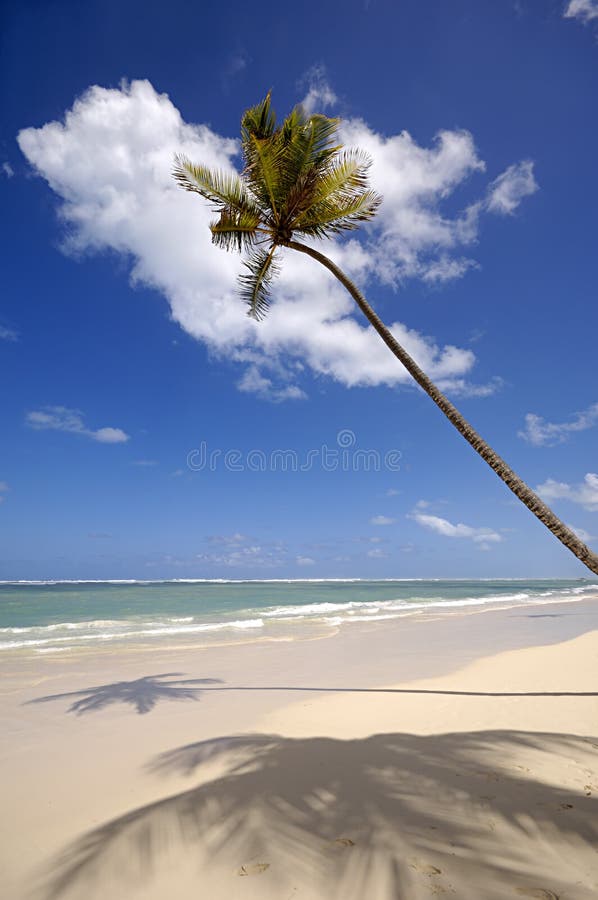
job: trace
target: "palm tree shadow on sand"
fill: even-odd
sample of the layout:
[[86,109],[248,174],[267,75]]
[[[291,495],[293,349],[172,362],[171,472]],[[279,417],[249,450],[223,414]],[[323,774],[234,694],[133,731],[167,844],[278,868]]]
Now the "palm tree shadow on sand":
[[75,698],[67,711],[79,715],[102,710],[109,706],[120,703],[134,707],[138,714],[147,714],[161,701],[199,700],[202,692],[198,685],[210,685],[222,683],[221,679],[208,678],[180,679],[183,673],[163,673],[157,675],[147,676],[134,680],[111,683],[70,692],[44,696],[28,701],[28,705]]
[[[443,894],[463,900],[497,900],[517,896],[567,900],[591,900],[598,883],[598,801],[595,794],[598,739],[556,734],[497,731],[424,736],[396,733],[349,740],[316,737],[297,739],[261,734],[232,736],[190,744],[159,756],[147,766],[151,775],[203,779],[186,790],[133,810],[83,835],[54,860],[45,875],[40,895],[46,899],[139,896],[178,859],[192,865],[193,881],[176,893],[179,900],[209,895],[215,885],[219,896],[237,896],[238,875],[260,873],[258,897],[287,899],[291,895],[349,900],[411,900]],[[554,754],[568,773],[568,787],[551,784],[544,767]],[[205,774],[217,762],[225,773],[206,782]]]

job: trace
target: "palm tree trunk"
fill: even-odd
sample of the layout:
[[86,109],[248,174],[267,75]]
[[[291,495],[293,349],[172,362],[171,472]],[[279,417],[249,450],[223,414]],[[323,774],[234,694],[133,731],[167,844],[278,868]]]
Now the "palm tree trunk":
[[420,386],[431,398],[454,426],[511,490],[558,539],[594,574],[598,574],[598,556],[589,549],[571,529],[567,527],[483,439],[426,375],[394,337],[350,279],[327,257],[313,248],[292,240],[285,246],[308,255],[326,267],[346,288],[368,320],[389,348]]

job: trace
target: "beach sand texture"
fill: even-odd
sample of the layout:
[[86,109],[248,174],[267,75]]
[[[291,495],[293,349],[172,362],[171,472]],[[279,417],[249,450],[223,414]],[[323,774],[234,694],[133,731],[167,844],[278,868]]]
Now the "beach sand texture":
[[531,612],[523,633],[521,612],[492,611],[418,623],[379,623],[321,640],[193,651],[44,660],[43,665],[24,660],[5,663],[0,711],[2,730],[2,896],[9,900],[69,898],[256,900],[415,900],[432,897],[484,900],[522,897],[567,900],[589,900],[598,896],[598,610],[590,600]]

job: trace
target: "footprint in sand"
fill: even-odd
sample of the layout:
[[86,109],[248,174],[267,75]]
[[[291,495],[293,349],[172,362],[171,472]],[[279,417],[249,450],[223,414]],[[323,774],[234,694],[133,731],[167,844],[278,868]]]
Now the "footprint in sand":
[[270,867],[270,863],[254,863],[256,864],[245,865],[240,868],[238,872],[238,876],[245,876],[258,875],[262,874]]
[[334,846],[344,848],[351,847],[355,845],[355,843],[352,839],[345,837],[340,837],[331,842]]
[[437,867],[426,863],[421,863],[417,861],[412,861],[414,862],[409,863],[410,867],[423,874],[431,876],[440,875],[442,870]]
[[536,898],[536,900],[559,900],[559,895],[554,892],[547,889],[539,888],[517,888],[516,893],[521,896],[532,898]]

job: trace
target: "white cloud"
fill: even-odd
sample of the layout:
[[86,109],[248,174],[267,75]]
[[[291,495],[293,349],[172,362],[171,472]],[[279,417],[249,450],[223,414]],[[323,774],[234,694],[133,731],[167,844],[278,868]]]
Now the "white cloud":
[[390,497],[399,495],[401,492],[400,490],[393,488],[388,488],[386,492],[386,496]]
[[229,545],[236,545],[251,542],[251,538],[250,537],[239,532],[236,532],[230,535],[210,535],[207,539],[209,543]]
[[548,502],[561,499],[565,499],[580,505],[588,511],[598,511],[598,473],[587,473],[582,483],[572,485],[549,478],[542,484],[536,487],[536,491],[542,498]]
[[298,566],[305,567],[311,566],[315,564],[315,560],[312,557],[298,556],[296,558],[296,563]]
[[0,481],[0,505],[4,500],[5,499],[4,494],[9,491],[9,486],[7,482],[3,481]]
[[598,0],[570,0],[563,14],[567,18],[579,18],[582,22],[586,23],[598,17]]
[[193,565],[198,561],[213,566],[221,566],[235,568],[241,566],[251,568],[272,568],[282,565],[285,561],[278,548],[270,549],[257,545],[253,545],[227,548],[223,553],[199,553],[191,560],[186,561],[186,564]]
[[367,553],[367,557],[376,559],[387,558],[387,554],[380,548],[375,548],[368,551]]
[[489,550],[491,545],[503,541],[502,535],[492,529],[483,527],[477,528],[460,523],[454,524],[447,520],[437,516],[420,513],[414,513],[410,516],[422,526],[443,536],[451,538],[467,538],[477,544],[480,550]]
[[596,538],[586,530],[581,527],[577,527],[567,523],[567,527],[575,533],[583,542],[588,543]]
[[[231,170],[239,149],[238,142],[218,135],[207,126],[187,124],[166,95],[157,93],[148,81],[136,81],[114,90],[93,86],[67,111],[64,121],[22,130],[17,137],[22,152],[61,200],[60,216],[65,225],[64,250],[75,255],[111,249],[131,260],[131,281],[160,290],[168,299],[173,320],[216,353],[248,367],[238,386],[268,399],[298,398],[303,392],[295,385],[297,369],[306,363],[315,374],[324,374],[348,386],[413,384],[409,375],[390,353],[381,348],[379,336],[356,316],[354,302],[326,270],[303,256],[286,250],[270,316],[260,325],[249,319],[237,294],[236,277],[241,267],[240,260],[211,246],[208,225],[213,215],[207,203],[178,189],[170,174],[175,151],[211,166]],[[331,257],[363,286],[377,277],[395,285],[410,277],[437,282],[462,275],[474,262],[461,256],[459,248],[476,242],[483,202],[451,217],[442,212],[442,204],[467,177],[484,170],[469,132],[442,130],[432,148],[420,147],[407,132],[387,137],[374,132],[363,121],[352,119],[342,124],[341,140],[362,147],[373,156],[372,183],[386,198],[376,219],[357,239],[330,242],[326,247]],[[396,321],[389,328],[419,364],[444,390],[478,396],[493,392],[498,384],[471,386],[467,380],[476,361],[473,351],[450,345],[444,346]]]
[[571,433],[587,430],[598,424],[598,403],[594,403],[583,411],[575,414],[572,421],[564,423],[549,423],[542,417],[529,412],[525,417],[525,428],[518,432],[518,436],[535,446],[553,446],[567,441]]
[[321,65],[316,65],[309,70],[302,81],[308,88],[308,92],[301,102],[304,109],[308,114],[315,113],[320,113],[335,105],[338,99],[328,80],[325,67]]
[[4,161],[0,167],[2,171],[7,178],[11,178],[14,176],[14,172],[13,168],[9,162]]
[[36,430],[55,430],[83,435],[101,443],[122,443],[129,440],[129,436],[121,428],[104,427],[94,430],[90,429],[85,426],[81,412],[61,406],[47,406],[39,410],[27,412],[25,423]]
[[18,339],[18,333],[13,329],[0,325],[0,340],[6,340],[12,342],[16,342]]
[[534,193],[539,189],[533,174],[533,162],[527,160],[509,166],[506,171],[496,178],[490,186],[487,199],[487,207],[489,211],[506,215],[512,215],[525,197]]
[[262,375],[256,365],[251,365],[244,374],[237,385],[240,391],[254,394],[258,396],[262,399],[277,403],[289,399],[305,399],[306,393],[296,385],[290,385],[279,387],[275,386],[272,380]]
[[133,465],[140,467],[153,467],[158,465],[157,460],[149,459],[141,459],[133,461]]
[[248,55],[243,50],[230,55],[225,64],[223,74],[225,79],[228,80],[238,75],[246,69],[249,61]]
[[394,524],[396,520],[392,518],[382,515],[378,515],[370,519],[370,524],[378,526],[385,526],[389,525]]

